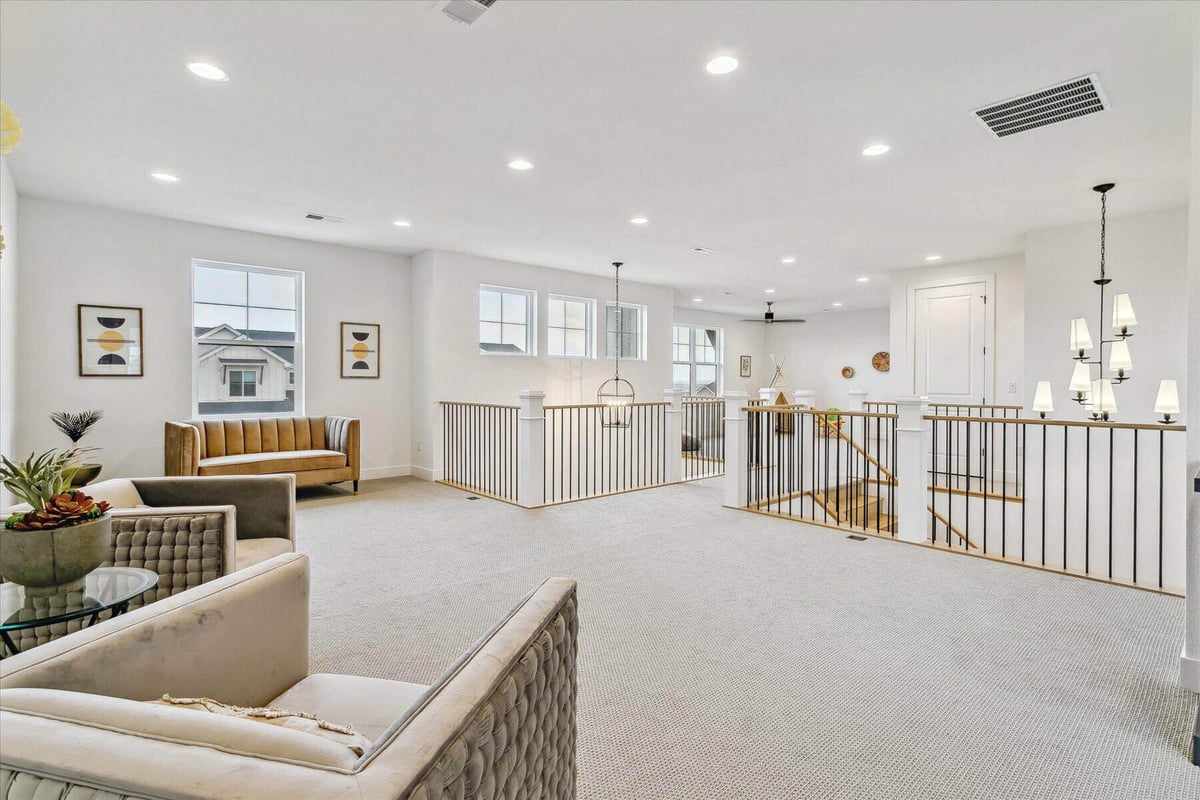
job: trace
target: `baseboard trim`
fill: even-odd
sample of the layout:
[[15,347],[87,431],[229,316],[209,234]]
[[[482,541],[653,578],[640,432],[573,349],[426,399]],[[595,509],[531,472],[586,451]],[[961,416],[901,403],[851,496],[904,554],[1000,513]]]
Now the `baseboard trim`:
[[1200,693],[1200,659],[1182,654],[1180,656],[1180,685],[1184,688],[1194,692]]
[[412,465],[410,475],[426,481],[436,482],[442,479],[442,474],[441,470],[416,465]]
[[412,468],[408,465],[394,465],[381,467],[363,468],[360,471],[360,480],[368,480],[407,476],[412,475]]

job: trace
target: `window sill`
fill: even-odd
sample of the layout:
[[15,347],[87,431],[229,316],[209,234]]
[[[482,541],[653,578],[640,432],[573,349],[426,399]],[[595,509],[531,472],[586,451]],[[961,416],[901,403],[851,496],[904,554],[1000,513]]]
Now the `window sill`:
[[478,355],[482,357],[524,358],[536,357],[536,353],[512,353],[479,351]]

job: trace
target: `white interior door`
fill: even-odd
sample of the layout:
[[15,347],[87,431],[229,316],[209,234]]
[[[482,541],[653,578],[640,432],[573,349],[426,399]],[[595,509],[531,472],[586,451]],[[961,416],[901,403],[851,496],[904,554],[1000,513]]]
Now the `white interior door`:
[[931,402],[949,404],[984,404],[993,399],[991,374],[986,283],[982,281],[914,289],[913,294],[914,387],[916,394],[928,396]]

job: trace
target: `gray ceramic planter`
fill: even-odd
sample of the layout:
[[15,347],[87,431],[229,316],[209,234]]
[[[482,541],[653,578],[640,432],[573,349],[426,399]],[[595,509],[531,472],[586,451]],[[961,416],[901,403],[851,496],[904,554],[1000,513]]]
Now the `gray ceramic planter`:
[[109,551],[111,532],[111,517],[106,514],[99,518],[82,524],[46,530],[27,531],[0,529],[0,574],[10,581],[26,587],[35,594],[52,593],[79,586],[86,575],[106,560]]

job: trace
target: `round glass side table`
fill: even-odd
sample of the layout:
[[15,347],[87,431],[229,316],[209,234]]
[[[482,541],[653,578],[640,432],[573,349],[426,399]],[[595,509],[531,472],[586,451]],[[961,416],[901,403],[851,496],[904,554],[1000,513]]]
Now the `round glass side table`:
[[52,625],[82,618],[88,618],[82,627],[87,627],[99,620],[102,611],[110,610],[110,618],[126,612],[131,601],[155,586],[158,581],[158,574],[151,570],[129,567],[99,567],[84,577],[84,587],[48,595],[27,595],[25,587],[12,583],[0,583],[0,637],[9,654],[21,652],[9,632]]

